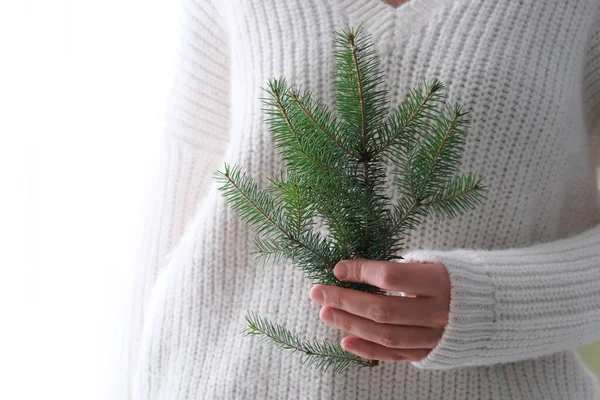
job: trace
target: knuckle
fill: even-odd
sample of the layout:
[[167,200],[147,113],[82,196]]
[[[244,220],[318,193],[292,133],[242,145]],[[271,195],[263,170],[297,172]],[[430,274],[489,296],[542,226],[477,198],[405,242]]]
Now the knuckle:
[[369,312],[369,316],[373,321],[381,323],[385,323],[390,321],[390,313],[388,309],[388,308],[383,305],[380,304],[376,304],[371,306]]
[[398,345],[398,340],[395,335],[391,332],[387,331],[385,331],[379,335],[379,343],[383,345],[384,346],[392,348],[396,347],[400,347]]
[[395,271],[387,264],[381,268],[380,271],[379,276],[380,284],[384,287],[392,287],[394,283],[394,281]]
[[406,360],[406,359],[405,355],[401,352],[400,351],[396,351],[391,353],[391,357],[393,361],[402,361]]
[[363,263],[361,260],[357,260],[355,263],[354,267],[355,268],[351,270],[351,275],[353,274],[354,275],[354,279],[360,282],[364,282],[364,275],[363,277],[364,271]]
[[353,326],[351,320],[347,318],[339,318],[340,320],[339,325],[339,329],[341,329],[346,332],[351,333],[353,328]]
[[339,309],[341,309],[343,304],[341,299],[337,293],[331,293],[334,291],[328,291],[327,295],[326,296],[326,304],[331,307]]

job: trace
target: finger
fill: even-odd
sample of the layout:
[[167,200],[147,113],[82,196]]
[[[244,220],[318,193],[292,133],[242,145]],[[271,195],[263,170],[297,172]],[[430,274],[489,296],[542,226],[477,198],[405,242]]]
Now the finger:
[[315,302],[323,306],[332,307],[377,322],[386,324],[434,327],[446,327],[449,310],[449,303],[439,298],[433,297],[420,297],[416,298],[408,297],[384,296],[328,285],[314,285],[310,292],[310,298]]
[[334,268],[334,273],[337,278],[344,281],[366,283],[380,288],[387,291],[398,291],[417,294],[418,295],[444,297],[449,296],[449,289],[450,285],[448,274],[444,265],[440,263],[421,263],[388,261],[361,259],[341,260]]
[[390,348],[353,336],[348,336],[343,339],[341,343],[342,348],[352,353],[367,359],[386,361],[407,361],[416,362],[425,358],[432,349],[402,349]]
[[439,341],[442,335],[442,329],[429,328],[425,327],[381,324],[343,311],[328,307],[321,308],[320,316],[323,321],[336,328],[363,339],[391,348],[434,348]]

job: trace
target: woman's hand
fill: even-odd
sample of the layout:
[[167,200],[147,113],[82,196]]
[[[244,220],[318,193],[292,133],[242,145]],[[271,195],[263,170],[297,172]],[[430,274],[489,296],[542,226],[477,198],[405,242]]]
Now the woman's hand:
[[346,350],[367,359],[398,361],[418,361],[426,357],[439,341],[448,322],[450,295],[450,281],[446,268],[441,263],[425,263],[381,261],[358,259],[340,261],[335,267],[334,274],[339,280],[366,283],[390,292],[411,293],[407,296],[385,296],[328,285],[315,285],[310,292],[310,298],[316,303],[324,306],[320,312],[321,319],[328,324],[352,335],[344,338],[340,344]]

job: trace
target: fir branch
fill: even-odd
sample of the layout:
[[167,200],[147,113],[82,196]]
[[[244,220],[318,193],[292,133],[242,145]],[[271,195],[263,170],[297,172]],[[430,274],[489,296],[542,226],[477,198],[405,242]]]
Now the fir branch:
[[487,188],[482,184],[483,178],[478,178],[472,173],[465,175],[461,175],[456,177],[441,188],[440,192],[421,204],[425,207],[431,208],[433,212],[438,219],[447,218],[454,218],[479,204],[483,202]]
[[243,332],[246,336],[251,335],[263,335],[263,340],[283,349],[297,351],[303,353],[302,363],[310,365],[314,364],[320,369],[326,371],[332,366],[334,373],[342,372],[351,366],[370,367],[377,365],[379,361],[373,360],[367,360],[361,357],[343,350],[339,345],[323,344],[316,342],[309,342],[303,343],[300,338],[281,325],[275,325],[251,311],[244,316],[248,324],[248,328]]
[[444,150],[448,142],[453,129],[456,125],[458,119],[460,115],[456,113],[450,122],[450,123],[444,134],[439,141],[439,145],[437,147],[429,168],[425,177],[422,185],[426,186],[433,173],[433,172],[438,164],[437,163],[440,155]]
[[435,192],[435,188],[446,183],[453,175],[458,167],[466,139],[466,131],[461,128],[471,122],[463,118],[467,113],[462,111],[460,105],[456,104],[452,110],[446,105],[449,115],[445,118],[436,118],[433,133],[426,138],[416,157],[413,172],[419,181],[418,188],[420,195],[426,196],[432,187]]
[[292,89],[290,93],[295,104],[308,120],[313,124],[315,128],[322,132],[334,144],[347,154],[350,158],[358,158],[359,156],[349,150],[343,142],[343,138],[339,134],[340,128],[336,122],[335,117],[332,121],[331,112],[320,101],[312,102],[312,94],[308,91],[302,94],[299,93],[296,89]]
[[296,224],[296,230],[299,236],[302,230],[303,216],[303,211],[306,207],[304,200],[300,195],[297,183],[293,183],[290,191],[295,200]]
[[405,150],[396,157],[396,162],[397,164],[395,180],[397,186],[399,190],[414,198],[417,198],[415,179],[413,168],[413,164],[418,153],[413,144],[408,144]]
[[346,259],[352,257],[352,250],[356,247],[353,239],[355,235],[351,228],[357,221],[359,213],[354,212],[354,208],[348,206],[347,202],[334,198],[329,194],[321,190],[313,188],[311,197],[315,203],[319,214],[323,216],[324,223],[330,232],[332,243],[335,244],[336,256],[337,259]]
[[275,236],[280,235],[287,237],[292,237],[283,227],[283,223],[284,217],[282,211],[268,195],[266,191],[260,190],[255,182],[244,174],[240,170],[237,166],[230,167],[226,162],[224,168],[224,172],[220,171],[216,171],[215,176],[216,181],[223,185],[218,188],[241,218],[254,226],[259,234]]
[[[287,105],[290,101],[290,89],[287,85],[285,78],[281,78],[269,81],[267,91],[272,99],[264,99],[265,104],[271,107],[264,110],[273,117],[268,120],[275,135],[274,138],[279,148],[283,147],[282,155],[289,168],[296,170],[300,173],[308,174],[316,172],[314,167],[328,174],[332,173],[344,179],[343,173],[334,165],[338,163],[325,162],[313,152],[307,151],[305,144],[302,140],[300,133],[293,122]],[[328,156],[313,143],[312,148],[321,155]],[[310,140],[305,142],[310,145]],[[309,160],[309,163],[303,162]]]
[[250,252],[257,257],[258,262],[264,265],[268,263],[278,263],[284,259],[288,258],[286,243],[280,240],[264,240],[258,237],[253,238],[254,246],[254,250]]
[[298,239],[302,233],[306,231],[312,224],[312,218],[315,214],[310,208],[307,190],[301,189],[300,177],[296,174],[290,173],[287,179],[282,175],[276,178],[268,178],[272,186],[266,189],[268,192],[274,195],[275,199],[283,210],[286,218],[286,226],[291,234]]
[[225,172],[217,171],[216,174],[217,180],[224,184],[219,189],[229,201],[235,211],[237,211],[240,217],[256,227],[259,234],[269,234],[286,238],[294,244],[305,250],[319,259],[324,264],[333,268],[336,262],[328,257],[316,251],[314,247],[295,237],[284,228],[284,218],[281,209],[277,207],[274,202],[265,191],[259,190],[256,183],[240,172],[237,166],[231,168],[225,163]]
[[[354,72],[356,75],[356,82],[358,89],[358,94],[360,107],[361,117],[361,131],[363,143],[362,144],[364,150],[367,146],[367,119],[365,101],[365,97],[363,83],[361,77],[361,73],[359,63],[358,61],[357,48],[355,41],[355,34],[348,34],[348,42],[352,55],[353,64],[354,68]],[[366,166],[364,170],[367,170]]]
[[[360,253],[368,253],[375,238],[372,230],[382,228],[380,212],[384,209],[386,201],[384,197],[379,195],[384,182],[381,164],[382,160],[372,157],[375,139],[387,108],[387,91],[378,88],[382,83],[383,79],[378,60],[372,44],[361,35],[362,27],[355,29],[348,28],[336,36],[336,83],[338,108],[347,126],[347,130],[356,130],[356,139],[352,150],[361,156],[358,161],[361,165],[362,173],[362,179],[358,181],[362,186],[362,192],[371,199],[365,210],[371,215],[375,214],[375,218],[368,218],[363,221],[363,236]],[[380,175],[373,176],[378,170]]]
[[371,151],[372,140],[375,136],[377,128],[383,121],[387,112],[388,103],[386,90],[379,88],[383,83],[383,75],[379,63],[379,59],[369,35],[363,33],[363,28],[360,26],[355,29],[348,27],[335,35],[335,74],[336,102],[338,111],[346,127],[345,131],[358,133],[356,135],[348,134],[349,140],[353,140],[352,149],[355,153],[363,155]]
[[[255,239],[255,253],[259,259],[277,262],[287,259],[305,272],[305,276],[318,283],[378,294],[386,294],[379,288],[368,284],[339,281],[332,272],[337,261],[350,258],[385,260],[403,258],[396,255],[404,246],[405,237],[431,213],[438,218],[453,218],[482,203],[486,188],[475,174],[456,175],[465,142],[465,127],[469,123],[459,105],[441,112],[444,85],[436,79],[424,83],[424,89],[412,89],[402,103],[388,116],[387,91],[380,88],[383,79],[377,55],[369,35],[362,35],[362,28],[347,28],[335,34],[335,84],[338,120],[321,100],[313,100],[311,93],[288,86],[285,78],[269,80],[266,90],[270,98],[263,99],[268,123],[288,173],[269,180],[272,185],[262,190],[251,180],[225,164],[225,173],[217,172],[217,179],[224,184],[219,189],[241,217],[255,227],[260,237]],[[255,315],[246,318],[250,326],[248,334],[259,335],[280,347],[304,353],[303,361],[339,372],[351,366],[375,366],[377,362],[362,359],[346,352],[338,346],[313,342],[302,343],[296,335]],[[387,193],[387,161],[394,167],[394,181],[400,193],[399,200],[393,204]],[[314,217],[322,218],[329,235],[325,238],[314,229]]]
[[394,207],[391,218],[392,224],[392,231],[394,235],[399,240],[411,230],[415,229],[420,221],[419,218],[425,217],[426,213],[418,199],[402,197]]
[[[415,140],[414,133],[421,131],[426,131],[430,126],[424,123],[424,120],[432,118],[432,114],[426,112],[434,109],[445,97],[440,93],[445,87],[439,80],[433,79],[430,83],[424,82],[424,96],[420,89],[413,88],[409,92],[406,97],[396,109],[387,122],[381,136],[379,145],[373,156],[384,154],[391,148],[396,147],[401,152],[407,145],[407,141]],[[398,145],[398,140],[405,137],[405,140]]]

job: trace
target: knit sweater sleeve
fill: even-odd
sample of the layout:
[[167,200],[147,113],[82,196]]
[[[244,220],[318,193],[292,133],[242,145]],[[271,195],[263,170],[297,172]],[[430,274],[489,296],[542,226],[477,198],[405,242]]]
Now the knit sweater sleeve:
[[165,265],[170,254],[179,242],[198,207],[206,197],[212,178],[213,171],[220,167],[228,143],[229,85],[229,50],[227,33],[217,8],[218,2],[206,0],[178,0],[177,9],[174,61],[162,128],[161,151],[145,206],[143,234],[133,276],[133,305],[128,323],[131,324],[126,341],[129,347],[129,371],[135,366],[137,348],[144,320],[144,311],[158,275]]
[[590,131],[591,144],[596,152],[596,162],[599,169],[600,167],[600,7],[599,7],[593,24],[593,28],[589,37],[586,49],[584,65],[583,91],[584,97],[584,112],[586,119],[586,125]]
[[[441,369],[512,362],[532,358],[566,350],[572,350],[600,339],[600,225],[576,235],[559,240],[527,247],[497,250],[459,249],[444,251],[422,250],[409,251],[403,255],[406,259],[425,262],[440,262],[446,266],[451,280],[451,296],[449,322],[439,343],[424,360],[412,363],[417,367],[427,369]],[[583,84],[590,129],[597,129],[600,115],[600,19],[597,16],[587,49]]]

